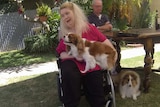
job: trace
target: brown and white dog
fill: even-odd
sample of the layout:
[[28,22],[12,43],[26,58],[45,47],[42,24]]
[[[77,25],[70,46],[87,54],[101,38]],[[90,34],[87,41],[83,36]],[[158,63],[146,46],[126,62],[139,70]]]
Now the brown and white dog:
[[116,50],[113,49],[105,44],[101,42],[93,41],[89,41],[85,39],[80,37],[79,35],[73,33],[69,33],[64,36],[64,42],[68,47],[69,45],[69,54],[71,54],[78,60],[79,60],[83,59],[86,63],[85,70],[81,72],[83,72],[84,73],[90,69],[93,69],[96,65],[97,63],[102,69],[106,69],[111,71],[114,68],[115,64],[115,58],[117,58],[117,54]]
[[139,91],[140,85],[140,78],[139,74],[134,71],[128,70],[124,70],[126,71],[121,71],[119,75],[120,75],[119,92],[120,91],[121,96],[123,99],[126,98],[133,98],[133,100],[137,100],[137,96],[141,95],[140,94],[140,89]]

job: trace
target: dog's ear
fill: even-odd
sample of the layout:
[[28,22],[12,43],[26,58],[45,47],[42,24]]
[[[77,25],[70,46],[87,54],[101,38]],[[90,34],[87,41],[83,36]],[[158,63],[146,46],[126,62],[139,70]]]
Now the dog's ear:
[[123,86],[128,83],[129,80],[128,75],[126,75],[122,77],[121,84]]
[[70,33],[68,37],[70,41],[70,42],[75,45],[77,45],[78,42],[77,35],[72,33],[71,34]]
[[123,87],[126,83],[126,80],[122,79],[121,84]]
[[[134,78],[132,79],[136,81],[137,80],[137,76],[133,74],[131,76]],[[133,72],[134,72],[134,71],[133,70]]]

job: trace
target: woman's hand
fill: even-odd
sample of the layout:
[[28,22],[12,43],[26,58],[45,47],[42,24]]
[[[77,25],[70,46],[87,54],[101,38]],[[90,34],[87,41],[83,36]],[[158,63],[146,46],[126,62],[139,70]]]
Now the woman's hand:
[[60,55],[61,60],[62,59],[73,58],[74,58],[74,57],[70,55],[66,52],[62,52]]
[[83,61],[83,60],[82,56],[77,56],[75,57],[66,52],[62,52],[60,55],[60,58],[63,59],[74,58],[79,61]]

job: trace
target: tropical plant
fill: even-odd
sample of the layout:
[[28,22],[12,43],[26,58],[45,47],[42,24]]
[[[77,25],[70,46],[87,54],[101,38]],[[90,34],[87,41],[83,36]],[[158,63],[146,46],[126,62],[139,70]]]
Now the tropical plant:
[[56,12],[52,12],[50,15],[49,17],[48,15],[47,23],[49,26],[51,30],[49,31],[47,31],[43,33],[39,33],[39,34],[28,37],[27,37],[24,39],[25,47],[24,51],[28,53],[46,52],[52,51],[53,52],[58,42],[58,37],[57,39],[58,33],[58,29],[59,25],[60,17],[58,13],[59,12],[54,11]]
[[46,33],[49,39],[48,38],[50,49],[53,50],[54,50],[58,42],[58,29],[60,25],[59,26],[60,22],[60,16],[58,12],[56,11],[54,11],[48,18],[47,22],[50,27],[51,30],[47,32]]
[[[125,30],[129,28],[130,27],[138,28],[139,25],[139,27],[140,28],[145,27],[149,27],[149,26],[151,22],[151,15],[149,7],[150,7],[150,2],[153,0],[103,0],[103,4],[105,8],[103,10],[107,15],[108,13],[109,18],[114,26],[114,27],[119,29],[121,30]],[[142,24],[140,25],[138,24]]]
[[[126,25],[130,24],[132,17],[132,5],[134,0],[106,0],[108,1],[103,0],[105,4],[104,3],[104,7],[107,7],[105,8],[104,8],[104,12],[107,12],[108,16],[115,28],[117,28],[121,30],[124,30],[128,28],[128,26]],[[108,4],[105,2],[109,2],[109,4]]]
[[91,6],[92,0],[71,0],[71,1],[76,3],[81,6],[83,10],[85,10],[86,15],[90,13],[92,11],[92,7]]
[[150,12],[150,5],[152,0],[141,0],[140,4],[138,5],[134,5],[136,6],[133,11],[134,11],[133,18],[134,16],[134,20],[132,20],[131,26],[134,28],[144,28],[153,27],[155,19],[155,14]]
[[49,16],[52,12],[51,8],[46,4],[42,3],[41,5],[37,4],[37,9],[36,9],[38,17],[39,16]]

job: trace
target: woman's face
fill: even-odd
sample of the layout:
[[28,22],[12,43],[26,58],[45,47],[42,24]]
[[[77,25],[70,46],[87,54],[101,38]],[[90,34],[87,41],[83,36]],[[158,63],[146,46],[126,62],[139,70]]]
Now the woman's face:
[[73,28],[75,24],[75,20],[73,11],[68,8],[64,8],[60,10],[61,19],[65,25],[69,28]]

